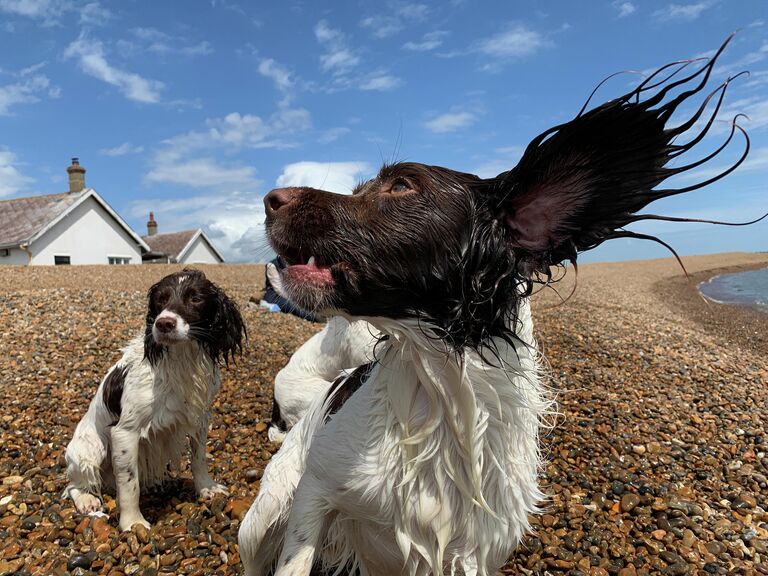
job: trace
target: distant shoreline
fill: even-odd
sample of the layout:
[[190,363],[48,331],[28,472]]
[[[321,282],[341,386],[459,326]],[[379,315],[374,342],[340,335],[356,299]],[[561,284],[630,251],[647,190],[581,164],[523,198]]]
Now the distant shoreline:
[[717,276],[761,269],[768,267],[768,262],[763,261],[716,268],[691,273],[688,279],[683,276],[670,278],[657,282],[654,287],[662,296],[667,305],[682,312],[689,318],[726,342],[747,347],[764,353],[768,351],[768,313],[748,304],[722,303],[705,296],[699,291],[698,284],[708,281]]
[[711,293],[713,292],[720,297],[720,292],[717,287],[712,285],[720,279],[726,279],[734,276],[738,277],[743,274],[758,272],[763,270],[768,271],[768,266],[753,269],[735,272],[721,273],[715,275],[697,284],[697,288],[702,295],[707,299],[715,303],[740,306],[744,307],[753,308],[757,311],[768,314],[768,308],[762,305],[747,301],[741,301],[726,299],[733,294],[726,289],[722,290],[722,300]]

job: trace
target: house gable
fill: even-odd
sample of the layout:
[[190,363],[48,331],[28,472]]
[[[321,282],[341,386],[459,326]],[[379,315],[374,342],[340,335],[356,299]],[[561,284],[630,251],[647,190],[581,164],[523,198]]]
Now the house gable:
[[118,218],[114,218],[113,213],[97,195],[93,193],[84,195],[83,199],[65,214],[35,236],[29,246],[32,257],[31,264],[54,264],[57,256],[69,256],[70,264],[109,264],[109,257],[126,259],[133,264],[141,264],[141,245],[147,246]]
[[142,251],[149,251],[149,247],[108,204],[105,200],[98,195],[94,189],[87,189],[81,193],[77,201],[43,227],[34,235],[30,238],[29,243],[35,242],[60,222],[69,218],[71,213],[77,209],[81,204],[91,199],[101,206],[108,216],[139,246]]
[[201,229],[176,232],[143,236],[143,240],[150,246],[151,251],[144,255],[144,261],[190,263],[224,263],[224,258]]
[[224,258],[213,245],[202,230],[198,230],[183,249],[179,253],[177,257],[178,262],[183,263],[224,263]]

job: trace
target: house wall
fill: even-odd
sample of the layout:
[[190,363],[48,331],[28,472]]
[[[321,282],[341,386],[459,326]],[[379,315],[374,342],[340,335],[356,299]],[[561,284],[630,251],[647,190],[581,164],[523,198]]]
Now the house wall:
[[212,263],[214,264],[222,262],[210,248],[208,244],[203,239],[200,235],[195,241],[182,260],[179,262],[183,264],[202,263]]
[[21,249],[17,248],[10,248],[8,256],[0,256],[0,265],[25,265],[29,264],[29,258],[28,253]]
[[141,251],[135,240],[92,198],[88,198],[29,247],[33,254],[32,265],[53,265],[55,255],[69,255],[71,264],[108,264],[108,256],[131,257],[130,264],[141,264]]

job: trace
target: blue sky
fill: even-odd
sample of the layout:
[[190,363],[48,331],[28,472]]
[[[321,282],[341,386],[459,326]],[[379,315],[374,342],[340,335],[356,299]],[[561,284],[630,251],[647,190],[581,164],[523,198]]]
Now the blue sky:
[[[658,203],[652,210],[672,215],[746,220],[768,210],[768,4],[763,0],[536,2],[415,1],[237,2],[232,0],[87,2],[72,0],[0,0],[0,194],[1,198],[65,191],[69,157],[78,156],[88,171],[85,179],[141,234],[152,209],[163,233],[202,226],[229,260],[252,261],[264,257],[262,196],[280,185],[311,185],[342,192],[375,173],[381,162],[396,159],[442,165],[488,177],[513,167],[531,137],[575,115],[594,86],[609,74],[624,70],[648,71],[673,60],[710,54],[732,31],[740,30],[715,72],[718,79],[745,68],[752,74],[733,83],[713,139],[702,142],[702,155],[728,133],[726,122],[737,112],[747,113],[753,153],[739,172],[708,189]],[[636,230],[659,234],[683,254],[741,250],[768,250],[768,223],[739,228],[670,224],[637,225]],[[665,251],[649,243],[617,239],[584,256],[587,261],[665,256]],[[618,76],[600,90],[596,102],[626,92],[641,76]]]

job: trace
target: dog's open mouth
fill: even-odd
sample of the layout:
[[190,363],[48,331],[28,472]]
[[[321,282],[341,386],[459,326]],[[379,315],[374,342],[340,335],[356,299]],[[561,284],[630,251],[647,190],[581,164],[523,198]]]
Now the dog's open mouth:
[[335,284],[333,269],[337,267],[339,263],[327,263],[322,258],[312,255],[305,258],[300,256],[288,256],[280,254],[287,266],[282,273],[284,279],[293,284],[297,284],[308,285],[319,288],[328,288]]

